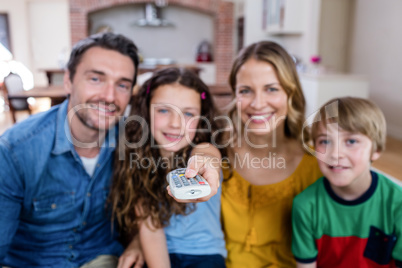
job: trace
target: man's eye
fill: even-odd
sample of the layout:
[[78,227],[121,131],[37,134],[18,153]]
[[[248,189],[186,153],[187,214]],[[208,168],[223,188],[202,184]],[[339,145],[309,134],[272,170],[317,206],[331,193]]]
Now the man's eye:
[[90,77],[90,80],[93,82],[99,82],[100,81],[99,77]]
[[119,84],[118,87],[120,90],[126,91],[130,90],[130,86],[126,84]]

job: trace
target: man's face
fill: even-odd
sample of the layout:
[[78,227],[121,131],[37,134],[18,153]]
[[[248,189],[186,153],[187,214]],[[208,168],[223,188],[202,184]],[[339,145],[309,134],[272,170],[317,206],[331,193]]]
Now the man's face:
[[130,99],[135,67],[130,57],[123,55],[116,51],[97,47],[92,47],[85,52],[77,66],[75,74],[71,82],[67,71],[64,80],[65,88],[70,95],[69,112],[74,111],[75,113],[72,119],[76,124],[95,130],[107,130],[117,122],[124,111]]

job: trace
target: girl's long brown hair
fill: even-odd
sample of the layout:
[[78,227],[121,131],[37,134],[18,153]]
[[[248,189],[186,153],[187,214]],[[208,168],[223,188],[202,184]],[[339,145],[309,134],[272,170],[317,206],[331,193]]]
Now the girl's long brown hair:
[[[208,88],[196,74],[189,70],[182,68],[168,68],[155,72],[150,79],[145,82],[131,102],[131,113],[125,125],[125,130],[119,132],[119,145],[115,155],[113,183],[109,197],[109,203],[112,208],[113,219],[116,219],[123,232],[131,237],[138,231],[138,223],[150,217],[152,225],[156,228],[161,228],[167,225],[171,216],[175,214],[186,214],[192,211],[193,206],[179,203],[169,196],[166,189],[167,185],[166,175],[171,170],[181,167],[185,167],[192,149],[190,145],[172,155],[169,161],[161,162],[162,158],[158,148],[154,148],[151,143],[156,144],[149,129],[150,123],[150,102],[154,92],[157,88],[163,85],[178,83],[200,93],[201,109],[201,114],[206,120],[200,119],[197,129],[211,129],[211,132],[196,132],[193,143],[211,142],[212,133],[217,130],[219,126],[214,118],[215,112],[213,101]],[[141,146],[127,146],[127,144],[137,144],[145,137],[145,143]],[[136,165],[130,160],[134,157],[138,160]],[[144,166],[138,165],[138,161],[147,164]],[[217,136],[216,143],[220,140],[220,135]],[[131,120],[132,116],[136,119]]]

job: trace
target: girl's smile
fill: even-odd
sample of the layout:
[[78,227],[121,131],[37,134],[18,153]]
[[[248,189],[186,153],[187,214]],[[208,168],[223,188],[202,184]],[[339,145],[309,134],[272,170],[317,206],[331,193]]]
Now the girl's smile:
[[178,151],[191,143],[195,136],[201,111],[201,98],[199,93],[193,89],[191,89],[177,83],[159,86],[153,93],[150,104],[151,124],[151,133],[156,142],[159,147],[160,152],[162,156],[169,156],[170,153]]

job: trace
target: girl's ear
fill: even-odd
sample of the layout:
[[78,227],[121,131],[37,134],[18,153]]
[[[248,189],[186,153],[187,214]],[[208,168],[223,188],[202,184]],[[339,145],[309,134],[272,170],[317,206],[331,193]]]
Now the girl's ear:
[[371,161],[375,161],[380,157],[381,153],[379,152],[374,152],[371,157]]

